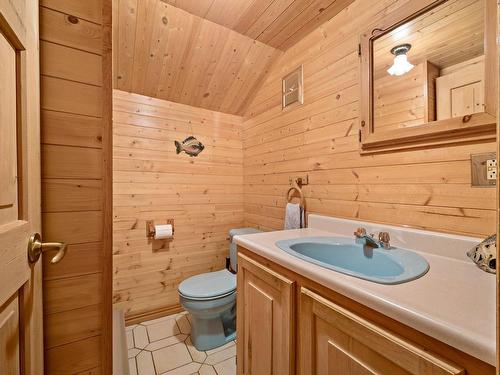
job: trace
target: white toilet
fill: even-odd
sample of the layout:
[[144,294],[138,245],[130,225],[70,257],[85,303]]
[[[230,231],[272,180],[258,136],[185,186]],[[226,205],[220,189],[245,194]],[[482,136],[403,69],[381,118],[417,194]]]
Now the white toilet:
[[[218,271],[205,273],[191,277],[181,282],[178,289],[181,306],[192,315],[192,323],[191,340],[196,348],[201,351],[209,350],[218,347],[236,338],[236,275],[229,270],[225,269]],[[253,228],[230,229],[230,269],[236,271],[237,267],[236,245],[233,241],[234,236],[239,235],[257,233],[261,231]]]

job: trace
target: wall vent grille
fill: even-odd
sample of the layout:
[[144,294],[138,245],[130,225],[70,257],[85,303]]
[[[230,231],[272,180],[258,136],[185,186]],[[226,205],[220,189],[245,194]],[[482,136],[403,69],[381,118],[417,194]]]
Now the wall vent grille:
[[286,76],[282,80],[282,105],[283,109],[295,103],[303,104],[303,66],[301,65],[291,73]]

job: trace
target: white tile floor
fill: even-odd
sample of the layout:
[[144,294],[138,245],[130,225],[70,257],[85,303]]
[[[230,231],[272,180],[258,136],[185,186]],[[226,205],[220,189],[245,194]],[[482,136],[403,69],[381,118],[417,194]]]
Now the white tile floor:
[[127,327],[126,330],[130,375],[187,375],[191,374],[210,375],[236,375],[236,345],[233,341],[221,347],[208,351],[199,352],[192,344],[190,337],[191,325],[188,314],[184,312],[166,317],[144,322],[139,324]]

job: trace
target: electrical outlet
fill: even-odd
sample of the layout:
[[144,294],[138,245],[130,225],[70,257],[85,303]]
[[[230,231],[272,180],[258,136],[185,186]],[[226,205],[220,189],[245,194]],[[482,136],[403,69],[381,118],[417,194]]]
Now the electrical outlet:
[[471,155],[471,183],[472,187],[493,187],[496,185],[497,171],[497,156],[495,152],[488,152],[490,153],[474,154]]
[[489,159],[491,160],[487,160],[486,165],[487,180],[496,180],[497,176],[497,160],[495,159]]

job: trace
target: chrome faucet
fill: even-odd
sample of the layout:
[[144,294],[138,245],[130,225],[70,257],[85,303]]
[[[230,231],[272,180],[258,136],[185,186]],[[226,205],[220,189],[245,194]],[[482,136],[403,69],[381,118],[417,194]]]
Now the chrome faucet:
[[374,239],[374,234],[368,235],[365,228],[360,227],[354,232],[355,238],[361,242],[365,245],[373,248],[377,248],[381,247],[384,249],[391,249],[390,240],[390,236],[388,232],[380,232],[378,236],[378,240]]
[[390,241],[390,236],[388,232],[380,232],[378,236],[379,245],[384,249],[386,249],[386,250],[391,248]]

